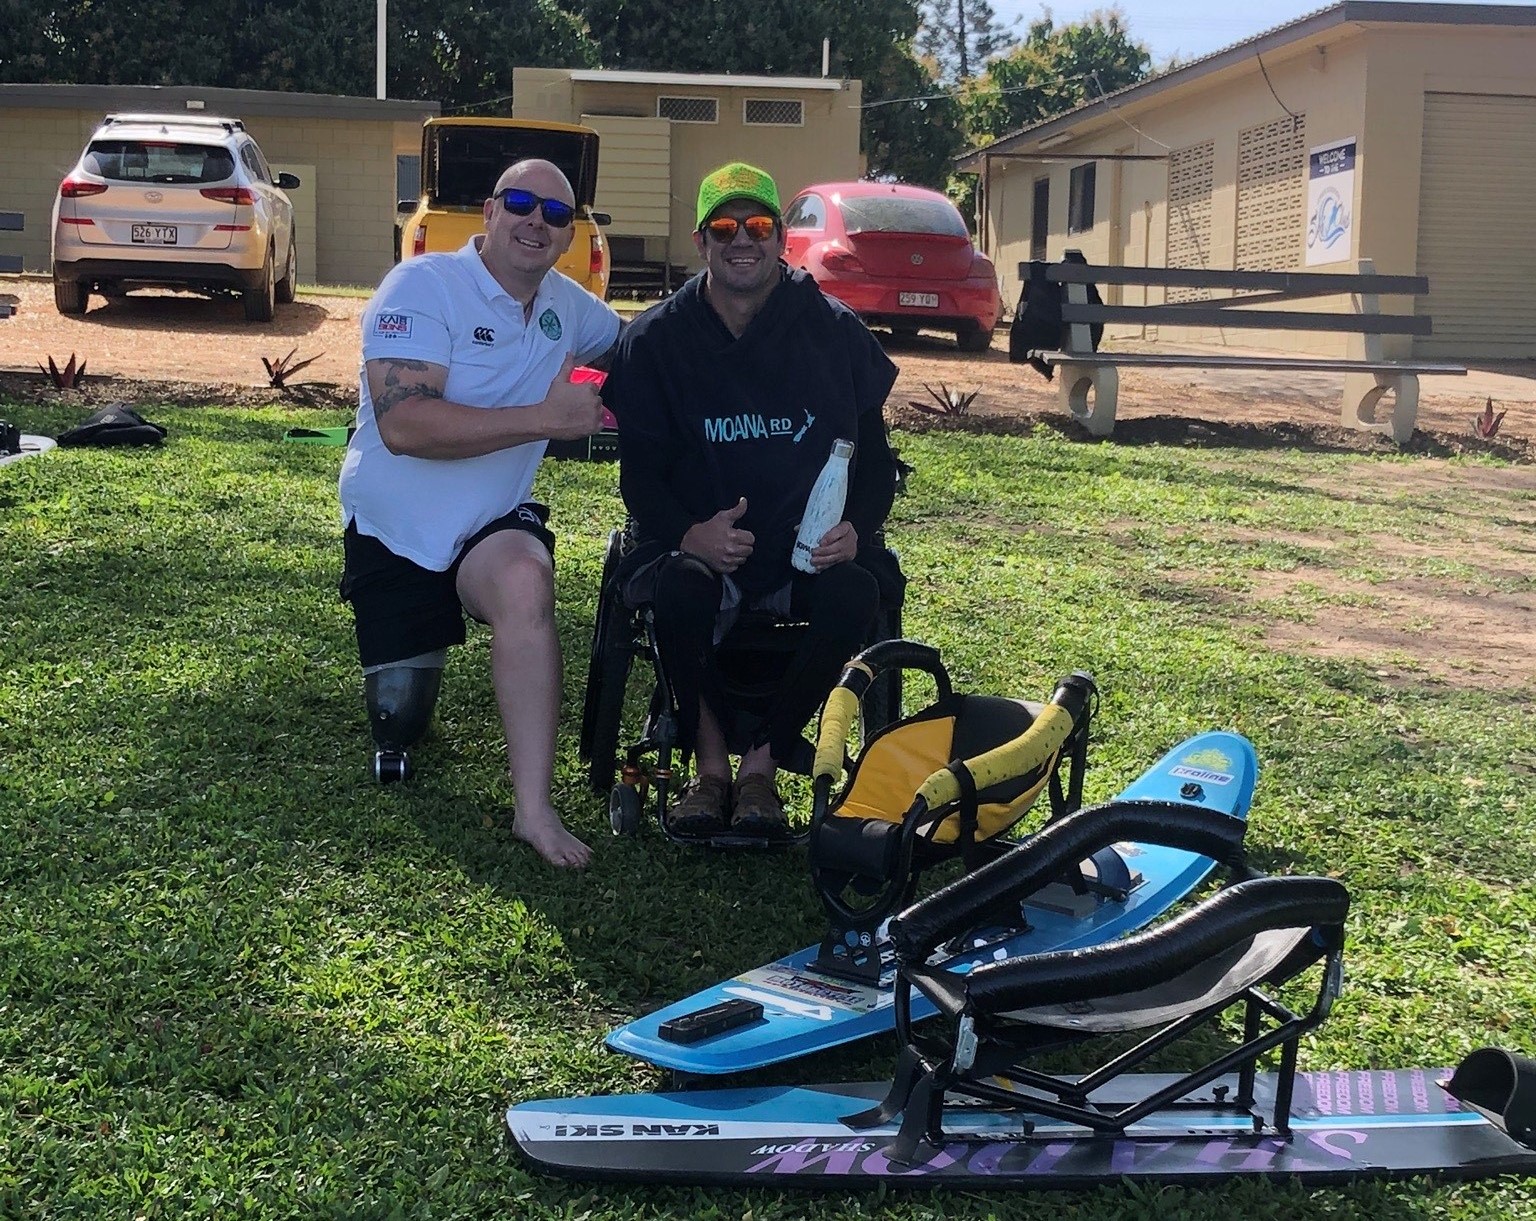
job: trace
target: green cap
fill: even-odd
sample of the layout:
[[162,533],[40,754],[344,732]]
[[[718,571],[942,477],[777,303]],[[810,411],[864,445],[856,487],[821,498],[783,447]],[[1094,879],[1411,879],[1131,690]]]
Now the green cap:
[[779,193],[773,178],[763,170],[745,163],[733,162],[714,170],[701,181],[698,196],[696,228],[702,228],[712,212],[725,203],[738,199],[748,199],[766,206],[776,217],[780,215]]

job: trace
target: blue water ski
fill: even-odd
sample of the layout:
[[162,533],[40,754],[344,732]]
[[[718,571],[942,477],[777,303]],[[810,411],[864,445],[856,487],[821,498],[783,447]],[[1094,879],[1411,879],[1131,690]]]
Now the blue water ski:
[[[1236,1177],[1295,1178],[1318,1183],[1427,1174],[1456,1178],[1536,1173],[1536,1154],[1506,1133],[1506,1125],[1451,1098],[1439,1085],[1448,1071],[1400,1070],[1299,1074],[1288,1138],[1265,1123],[1273,1108],[1275,1076],[1260,1073],[1252,1107],[1220,1103],[1235,1095],[1236,1077],[1219,1079],[1173,1109],[1155,1112],[1122,1135],[1105,1135],[1041,1116],[1027,1134],[1019,1113],[968,1106],[947,1111],[943,1146],[926,1146],[910,1166],[887,1157],[898,1130],[894,1124],[854,1131],[839,1119],[880,1099],[886,1083],[712,1090],[525,1102],[507,1110],[506,1128],[519,1152],[537,1169],[562,1176],[745,1186],[852,1188],[886,1181],[937,1187],[1055,1189],[1114,1185],[1126,1179],[1222,1184]],[[1144,1097],[1174,1078],[1149,1074],[1124,1076],[1110,1086],[1118,1103]]]
[[[809,970],[819,947],[812,945],[617,1028],[606,1039],[610,1048],[682,1073],[716,1075],[744,1071],[792,1059],[893,1029],[892,994],[888,979],[877,988]],[[1149,923],[1184,898],[1207,877],[1214,864],[1206,857],[1160,846],[1121,844],[1116,848],[1136,880],[1124,901],[1078,897],[1064,884],[1026,904],[1029,929],[998,941],[982,933],[984,947],[949,964],[956,970],[1012,956],[1079,948],[1110,940]],[[1177,745],[1118,795],[1116,799],[1181,802],[1246,818],[1259,772],[1253,746],[1239,734],[1213,730]],[[661,1024],[731,1000],[762,1004],[763,1019],[694,1042],[680,1043],[661,1038]],[[935,1011],[921,995],[914,998],[914,1018],[928,1017]]]

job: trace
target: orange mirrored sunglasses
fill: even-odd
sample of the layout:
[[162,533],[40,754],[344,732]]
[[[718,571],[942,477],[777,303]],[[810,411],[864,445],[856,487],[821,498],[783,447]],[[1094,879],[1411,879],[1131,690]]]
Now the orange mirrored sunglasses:
[[732,217],[720,217],[707,222],[703,227],[718,241],[726,243],[734,239],[739,229],[744,228],[749,238],[756,241],[766,241],[773,236],[777,223],[774,217],[767,215],[755,215],[740,221]]

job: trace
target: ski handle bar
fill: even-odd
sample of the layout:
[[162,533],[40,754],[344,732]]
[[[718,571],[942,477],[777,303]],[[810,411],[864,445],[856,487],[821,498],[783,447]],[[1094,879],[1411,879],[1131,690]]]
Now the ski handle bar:
[[[1093,699],[1096,687],[1091,676],[1079,670],[1060,680],[1050,701],[1026,731],[1015,739],[967,760],[957,760],[931,773],[919,788],[912,811],[929,810],[958,799],[962,790],[962,772],[968,775],[975,791],[1030,772],[1047,762],[1063,745]],[[841,781],[848,735],[864,694],[881,670],[894,666],[923,670],[935,676],[940,700],[950,697],[951,684],[935,649],[912,641],[896,640],[873,645],[851,660],[828,698],[822,717],[812,777],[815,782],[828,781],[828,787]]]

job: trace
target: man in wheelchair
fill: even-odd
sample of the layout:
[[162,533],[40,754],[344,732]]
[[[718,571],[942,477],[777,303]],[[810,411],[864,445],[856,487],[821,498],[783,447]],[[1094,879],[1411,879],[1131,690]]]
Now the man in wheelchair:
[[[893,500],[897,472],[881,411],[897,371],[870,332],[847,306],[823,295],[811,277],[782,263],[784,236],[777,186],[768,173],[734,162],[707,175],[700,184],[694,240],[706,268],[627,328],[602,395],[618,421],[621,490],[637,539],[619,571],[627,605],[652,607],[656,650],[677,699],[679,749],[695,758],[695,773],[669,815],[669,827],[678,834],[706,837],[727,829],[777,839],[789,833],[775,778],[849,658],[865,644],[882,602],[898,603],[904,577],[877,539]],[[732,715],[716,664],[716,649],[743,610],[763,610],[805,621],[808,626],[778,682],[766,715],[741,753],[733,784],[726,729]],[[855,442],[843,519],[820,537],[809,575],[791,567],[791,549],[813,485],[838,438]]]

